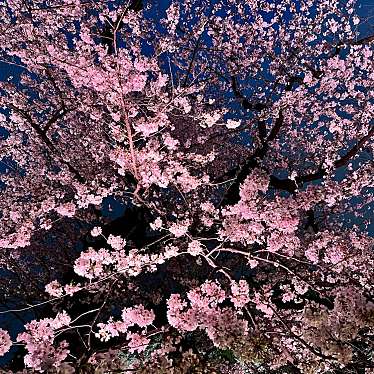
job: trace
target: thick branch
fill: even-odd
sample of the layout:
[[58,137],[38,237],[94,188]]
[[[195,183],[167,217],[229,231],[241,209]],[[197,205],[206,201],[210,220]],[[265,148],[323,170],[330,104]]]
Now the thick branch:
[[199,48],[200,43],[203,33],[201,32],[196,42],[191,59],[188,67],[182,87],[184,88],[186,87],[188,82],[188,78],[192,70],[195,59],[196,56]]
[[352,45],[364,45],[369,44],[373,42],[374,42],[374,34],[373,34],[358,40],[354,40],[347,43],[347,44]]
[[69,111],[67,108],[64,107],[57,110],[46,123],[44,126],[43,131],[45,133],[47,132],[52,125],[60,119],[64,117]]
[[[259,165],[258,160],[264,157],[268,149],[268,142],[274,139],[279,131],[283,122],[283,117],[282,112],[280,112],[275,124],[267,139],[260,148],[257,149],[240,170],[236,177],[235,181],[228,189],[222,201],[223,206],[237,203],[240,199],[239,190],[241,185],[249,174],[251,170]],[[273,188],[286,191],[290,193],[295,193],[299,187],[306,183],[321,179],[326,175],[327,171],[321,166],[317,171],[296,177],[295,180],[289,178],[281,179],[273,175],[270,176],[270,184]],[[349,162],[358,152],[364,145],[374,134],[374,126],[369,132],[369,133],[359,140],[356,145],[351,148],[346,154],[336,161],[334,163],[335,168],[346,166]]]
[[374,125],[370,130],[367,135],[360,139],[357,144],[340,159],[335,162],[334,165],[337,168],[347,165],[349,161],[353,158],[364,145],[374,134]]
[[75,177],[79,182],[84,183],[86,179],[79,173],[77,169],[72,166],[69,162],[65,160],[59,151],[54,145],[48,137],[45,132],[39,125],[35,123],[30,115],[24,111],[12,105],[12,109],[19,113],[26,119],[42,141],[47,147],[51,152],[57,156],[60,162],[67,166],[69,170]]
[[284,120],[284,117],[282,111],[280,111],[273,128],[270,133],[268,137],[263,141],[261,146],[252,154],[244,165],[240,169],[236,176],[235,182],[231,184],[231,185],[226,192],[221,204],[224,205],[234,204],[239,201],[240,197],[239,193],[240,185],[246,178],[250,173],[251,170],[259,166],[259,161],[264,158],[269,148],[269,142],[275,139],[279,132]]
[[[327,171],[321,167],[318,171],[311,173],[306,174],[295,178],[295,181],[288,178],[286,179],[280,179],[274,176],[270,176],[270,183],[274,188],[284,190],[293,193],[297,190],[297,188],[305,183],[315,181],[321,179],[326,175]],[[346,154],[336,161],[334,162],[334,166],[336,169],[347,165],[364,145],[374,134],[374,127],[372,127],[368,134],[359,140],[356,145],[351,148]]]
[[108,54],[112,56],[115,52],[114,44],[115,32],[122,28],[124,24],[123,21],[123,17],[131,10],[135,12],[140,12],[143,8],[143,0],[132,0],[120,16],[118,16],[113,25],[106,21],[104,29],[100,33],[101,38],[101,42],[103,45],[108,47]]
[[282,110],[279,113],[278,117],[275,122],[275,124],[270,133],[267,139],[267,142],[270,142],[274,140],[278,134],[283,124],[284,118]]
[[244,96],[240,91],[237,84],[236,77],[232,76],[231,77],[231,85],[235,96],[241,103],[244,109],[254,111],[261,111],[267,108],[267,105],[263,103],[256,103],[248,102],[250,101],[246,98]]

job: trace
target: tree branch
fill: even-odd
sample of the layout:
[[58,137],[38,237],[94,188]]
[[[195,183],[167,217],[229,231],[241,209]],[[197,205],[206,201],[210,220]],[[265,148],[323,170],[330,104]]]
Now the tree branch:
[[[325,176],[327,172],[324,168],[320,167],[316,172],[306,174],[295,178],[295,181],[288,178],[286,179],[280,179],[274,176],[270,176],[270,183],[273,188],[284,190],[293,193],[297,190],[297,187],[305,183],[321,179]],[[336,169],[347,165],[364,145],[374,134],[374,127],[372,127],[368,134],[363,137],[343,156],[341,158],[334,162],[334,166]]]
[[24,111],[12,105],[11,108],[22,115],[30,124],[33,129],[37,134],[42,141],[47,147],[51,152],[57,156],[60,162],[67,166],[69,170],[75,177],[80,183],[85,183],[85,178],[80,174],[76,168],[72,166],[69,162],[65,160],[59,151],[51,141],[46,134],[46,133],[39,125],[35,123],[30,115]]

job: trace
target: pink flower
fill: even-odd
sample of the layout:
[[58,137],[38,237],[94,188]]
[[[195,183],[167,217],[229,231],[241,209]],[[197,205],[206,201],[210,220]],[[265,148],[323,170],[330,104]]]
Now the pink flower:
[[17,336],[17,341],[24,343],[28,352],[24,359],[25,366],[33,369],[37,371],[44,371],[52,366],[58,367],[67,356],[69,352],[67,343],[63,340],[56,348],[54,345],[54,340],[55,330],[67,325],[71,322],[70,318],[65,311],[57,315],[54,319],[50,318],[46,318],[39,321],[34,320],[25,325],[26,331]]
[[255,302],[256,309],[257,309],[264,313],[267,318],[271,318],[272,317],[274,313],[272,309],[269,304],[262,301],[260,294],[256,292],[253,299],[251,300],[254,304]]
[[166,145],[168,149],[173,150],[177,149],[177,147],[179,143],[179,141],[173,138],[169,135],[165,135],[163,141],[164,139],[164,144]]
[[248,331],[248,325],[247,321],[240,319],[236,310],[222,307],[218,304],[226,300],[225,293],[219,284],[211,281],[206,281],[203,285],[188,292],[188,298],[190,302],[190,306],[177,294],[172,294],[167,303],[168,310],[167,313],[168,320],[170,325],[182,331],[195,331],[197,328],[204,329],[215,346],[220,347],[228,347],[234,342],[238,340],[238,337],[247,335]]
[[58,313],[51,323],[51,327],[54,329],[58,329],[64,326],[68,326],[69,325],[71,321],[71,317],[68,315],[66,311],[62,311],[61,313]]
[[96,237],[102,234],[102,230],[101,227],[94,227],[91,231],[91,235],[94,237]]
[[333,19],[332,18],[329,22],[329,24],[331,32],[335,33],[339,30],[338,29],[339,24]]
[[81,290],[81,287],[78,285],[65,285],[64,290],[67,295],[71,296],[75,293]]
[[160,217],[157,217],[154,222],[150,224],[150,227],[154,230],[159,230],[162,226],[162,221]]
[[215,113],[208,113],[204,115],[202,126],[205,127],[211,127],[218,122],[218,121],[221,117],[221,113],[217,112]]
[[252,269],[258,266],[259,262],[255,259],[249,259],[247,262],[250,268],[252,268]]
[[319,260],[318,248],[312,247],[305,251],[305,255],[307,259],[311,261],[312,263],[316,264],[320,261]]
[[73,217],[75,213],[76,209],[75,205],[72,203],[66,203],[54,209],[58,212],[56,213],[58,213],[64,216],[69,217]]
[[100,323],[97,325],[99,328],[99,332],[94,334],[96,337],[102,341],[106,342],[107,341],[111,338],[119,335],[119,331],[117,328],[116,323],[111,320],[109,320],[109,322],[105,324],[106,323]]
[[45,291],[50,295],[54,297],[61,297],[63,294],[63,290],[61,285],[58,281],[54,280],[45,286]]
[[10,336],[7,331],[4,330],[0,328],[0,356],[2,356],[9,351],[10,347],[12,346],[12,342]]
[[241,308],[245,306],[250,300],[249,295],[249,287],[248,283],[244,280],[240,280],[239,283],[233,282],[231,285],[231,289],[232,295],[230,299],[237,308]]
[[109,235],[107,242],[113,249],[120,250],[125,247],[127,241],[119,236]]
[[192,255],[192,256],[196,256],[202,253],[202,248],[201,244],[198,240],[194,240],[188,244],[188,253]]
[[127,339],[129,339],[130,340],[128,344],[129,350],[131,353],[137,352],[139,353],[144,351],[147,347],[150,341],[146,336],[135,333],[130,333],[130,331],[127,335]]
[[173,223],[169,229],[169,230],[174,236],[178,238],[183,236],[187,233],[189,225],[189,222],[187,221],[183,221],[185,222]]
[[138,305],[133,307],[127,308],[125,308],[122,313],[122,318],[124,322],[130,326],[135,324],[141,327],[145,327],[153,323],[153,322],[155,318],[154,312],[151,310],[146,310],[143,305]]
[[[139,305],[123,309],[122,315],[123,321],[114,321],[111,317],[107,323],[98,323],[99,331],[94,335],[102,341],[107,341],[113,337],[119,336],[119,333],[123,333],[127,332],[128,328],[137,325],[140,327],[146,327],[151,324],[154,320],[155,316],[153,310],[146,310],[143,305]],[[134,336],[135,340],[137,338]]]
[[180,294],[172,294],[167,302],[168,309],[167,314],[168,321],[170,324],[172,326],[183,331],[194,331],[198,326],[198,322],[196,313],[192,308],[186,311],[182,311],[187,307],[187,303],[181,299]]
[[74,271],[79,275],[86,278],[91,279],[101,276],[104,272],[104,265],[112,264],[113,260],[111,255],[108,250],[102,249],[96,251],[92,248],[90,248],[86,251],[81,253],[78,259],[76,259],[74,266]]
[[226,123],[226,127],[229,129],[234,129],[240,126],[241,124],[241,120],[234,120],[229,119]]
[[225,292],[217,282],[210,281],[206,281],[201,287],[201,289],[208,297],[210,302],[215,304],[223,302],[226,297],[226,296]]
[[156,120],[152,120],[154,121],[142,122],[138,122],[138,123],[135,127],[136,131],[140,132],[145,137],[147,137],[154,133],[158,131],[160,123]]

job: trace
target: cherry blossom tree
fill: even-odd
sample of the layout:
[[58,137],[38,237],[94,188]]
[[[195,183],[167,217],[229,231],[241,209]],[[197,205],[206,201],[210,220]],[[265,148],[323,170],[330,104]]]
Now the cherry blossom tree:
[[[0,354],[18,350],[8,361],[9,372],[88,373],[201,373],[373,373],[374,298],[373,293],[373,240],[369,232],[373,195],[373,116],[374,110],[373,35],[361,30],[366,21],[357,16],[355,1],[317,0],[240,1],[236,0],[171,2],[164,6],[148,1],[0,0],[0,63],[17,67],[18,75],[0,83],[1,165],[0,238],[2,281],[0,314],[24,320],[21,333],[0,328]],[[122,205],[123,214],[115,219],[106,213],[108,200]]]

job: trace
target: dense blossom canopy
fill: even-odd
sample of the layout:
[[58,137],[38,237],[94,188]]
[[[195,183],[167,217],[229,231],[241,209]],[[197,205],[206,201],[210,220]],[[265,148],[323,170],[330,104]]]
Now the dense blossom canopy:
[[323,0],[186,0],[166,3],[136,0],[1,0],[0,5],[0,64],[14,68],[15,74],[0,82],[0,212],[1,316],[22,320],[22,328],[0,328],[0,355],[5,355],[8,372],[87,373],[373,373],[374,291],[373,241],[369,228],[373,204],[374,74],[373,35],[360,28],[367,21],[357,16],[355,1]]

